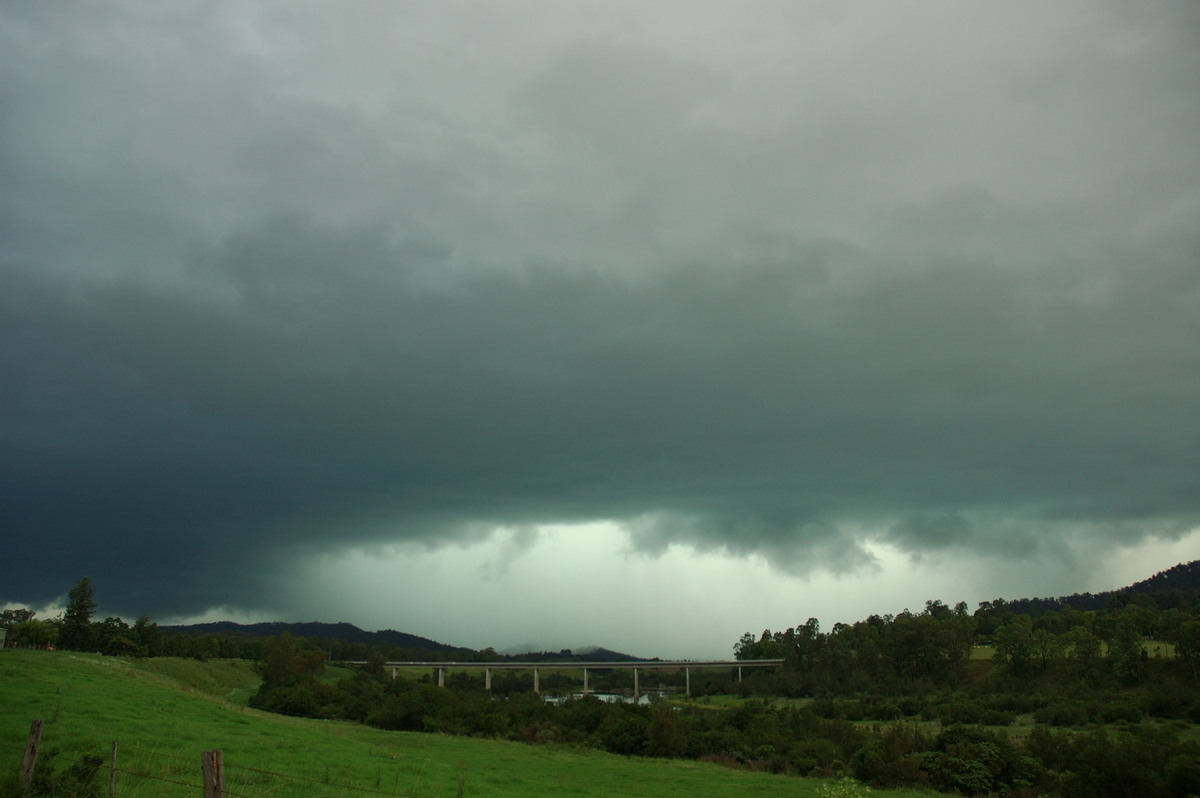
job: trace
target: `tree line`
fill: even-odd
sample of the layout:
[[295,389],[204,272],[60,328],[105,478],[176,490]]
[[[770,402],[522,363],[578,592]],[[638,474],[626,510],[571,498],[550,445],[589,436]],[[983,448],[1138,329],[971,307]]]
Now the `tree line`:
[[1036,616],[1014,612],[1001,600],[983,602],[972,615],[962,602],[952,608],[931,599],[920,614],[905,610],[898,615],[872,616],[853,624],[836,624],[828,634],[822,633],[816,618],[782,632],[763,631],[760,636],[745,633],[733,648],[737,659],[783,658],[788,664],[770,687],[777,694],[796,696],[854,693],[865,690],[901,693],[959,687],[973,677],[973,654],[980,646],[993,654],[985,670],[1025,678],[1044,676],[1046,681],[1079,682],[1088,686],[1132,687],[1147,680],[1151,658],[1170,660],[1195,680],[1200,677],[1200,626],[1195,596],[1139,594],[1111,599],[1107,609],[1082,612],[1068,604]]

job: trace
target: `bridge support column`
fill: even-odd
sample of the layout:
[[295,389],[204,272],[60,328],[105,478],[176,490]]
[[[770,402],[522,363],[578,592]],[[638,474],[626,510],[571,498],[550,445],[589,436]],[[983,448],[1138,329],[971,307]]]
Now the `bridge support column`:
[[741,683],[742,681],[742,668],[739,664],[738,669],[738,682]]
[[534,668],[533,671],[534,689],[535,694],[540,694],[540,689],[539,672],[537,668]]
[[585,696],[589,694],[589,689],[588,672],[587,668],[583,668],[583,693]]
[[685,695],[688,699],[691,697],[690,686],[690,668],[685,667],[685,680],[686,688]]
[[437,681],[438,687],[445,687],[445,668],[437,668]]
[[485,689],[490,692],[492,688],[492,683],[491,668],[485,668]]
[[391,669],[391,676],[392,680],[396,680],[397,678],[398,672],[398,668],[397,668],[393,666]]
[[639,681],[638,669],[635,667],[633,668],[634,684],[634,695],[635,703],[639,700],[640,696]]

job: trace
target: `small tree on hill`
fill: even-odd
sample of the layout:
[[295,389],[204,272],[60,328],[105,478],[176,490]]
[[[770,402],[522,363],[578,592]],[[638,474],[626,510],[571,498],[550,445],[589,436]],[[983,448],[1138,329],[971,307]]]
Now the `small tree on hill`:
[[93,598],[93,589],[88,576],[80,579],[68,594],[68,606],[63,616],[59,639],[62,648],[77,650],[90,650],[95,647],[96,635],[90,623],[96,608],[96,604]]
[[136,621],[132,629],[133,638],[141,650],[143,656],[159,656],[162,650],[163,636],[156,623],[152,622],[148,616],[142,615]]

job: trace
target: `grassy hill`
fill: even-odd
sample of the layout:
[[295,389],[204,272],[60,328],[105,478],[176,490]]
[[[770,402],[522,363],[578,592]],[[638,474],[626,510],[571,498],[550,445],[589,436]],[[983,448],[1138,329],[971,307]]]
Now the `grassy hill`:
[[[241,796],[352,796],[356,795],[449,796],[656,796],[682,793],[691,796],[824,796],[843,793],[831,782],[733,770],[705,763],[628,758],[582,749],[383,731],[347,723],[291,718],[249,710],[243,702],[259,683],[250,663],[235,661],[200,662],[171,659],[130,661],[97,655],[6,649],[0,653],[0,785],[14,778],[32,719],[44,719],[43,756],[65,764],[88,750],[103,755],[102,781],[106,782],[111,745],[116,741],[116,795],[133,798],[199,795],[200,754],[212,748],[223,749],[230,798]],[[905,798],[925,794],[906,790],[882,793],[892,798]]]

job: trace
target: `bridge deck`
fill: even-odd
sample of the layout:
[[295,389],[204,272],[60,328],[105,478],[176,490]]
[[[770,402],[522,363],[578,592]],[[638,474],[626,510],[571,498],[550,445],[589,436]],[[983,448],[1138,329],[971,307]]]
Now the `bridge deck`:
[[[784,659],[757,659],[737,661],[664,661],[660,660],[601,662],[564,661],[510,662],[450,662],[428,661],[389,661],[384,663],[385,667],[399,668],[484,669],[502,670],[507,669],[642,669],[646,670],[663,669],[736,667],[765,667],[783,664]],[[347,665],[365,665],[365,661],[351,661]]]
[[[485,689],[491,690],[492,670],[533,670],[533,691],[540,694],[539,670],[581,670],[583,674],[583,693],[589,693],[588,670],[623,669],[632,670],[634,679],[633,693],[635,698],[640,695],[639,670],[684,670],[686,677],[686,693],[690,698],[691,692],[690,670],[695,669],[728,667],[737,669],[740,682],[743,668],[777,666],[783,663],[784,659],[760,659],[756,660],[714,661],[674,661],[652,660],[648,661],[588,662],[571,661],[505,662],[455,662],[395,661],[385,662],[384,667],[390,668],[393,679],[397,678],[397,671],[401,669],[432,669],[436,672],[438,687],[444,687],[446,670],[483,670],[485,675]],[[343,664],[360,666],[365,665],[364,661],[343,662]]]

